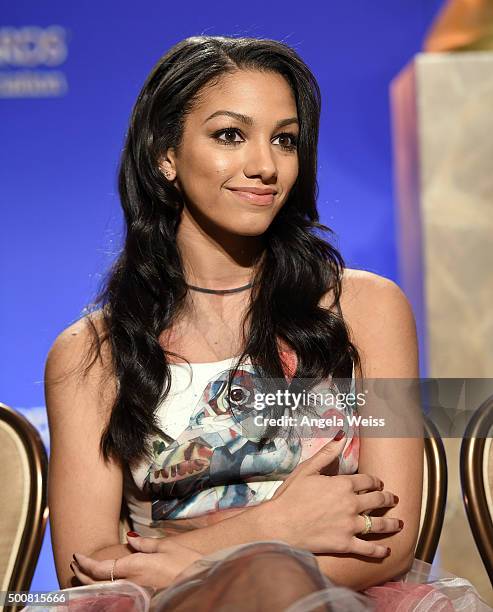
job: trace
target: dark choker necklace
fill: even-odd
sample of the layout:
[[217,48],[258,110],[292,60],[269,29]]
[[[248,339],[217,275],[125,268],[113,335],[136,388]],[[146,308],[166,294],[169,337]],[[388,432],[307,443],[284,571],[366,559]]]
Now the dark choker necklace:
[[187,284],[187,288],[197,291],[212,294],[229,294],[239,292],[247,289],[253,287],[253,282],[248,284],[237,288],[231,289],[218,290],[199,287]]

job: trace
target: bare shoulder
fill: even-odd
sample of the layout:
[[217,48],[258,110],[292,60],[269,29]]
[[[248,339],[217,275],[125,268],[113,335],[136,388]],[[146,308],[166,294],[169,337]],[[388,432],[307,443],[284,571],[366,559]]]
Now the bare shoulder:
[[77,345],[88,342],[92,336],[91,326],[95,329],[99,337],[103,337],[105,330],[104,320],[101,311],[97,310],[82,317],[62,330],[55,339],[49,351],[62,352],[69,347],[73,348]]
[[410,377],[417,375],[417,343],[415,319],[411,305],[403,290],[392,280],[372,272],[348,268],[344,270],[340,303],[344,319],[349,330],[351,339],[358,349],[365,364],[364,370],[367,376]]
[[[346,268],[343,272],[341,297],[340,304],[346,322],[356,324],[360,321],[367,322],[369,316],[373,321],[379,313],[385,314],[390,306],[401,310],[400,314],[405,316],[405,310],[409,314],[411,307],[408,299],[399,285],[390,279],[369,271]],[[333,298],[332,291],[323,296],[322,305],[328,308]]]
[[389,308],[397,316],[407,318],[412,311],[408,298],[398,284],[388,278],[369,271],[352,269],[345,269],[343,275],[341,301],[341,308],[345,317],[350,317],[355,323],[362,320],[367,323],[369,316],[373,320],[380,315],[384,317],[389,315]]
[[[101,311],[96,311],[81,318],[68,326],[59,333],[51,345],[46,359],[45,370],[45,384],[56,383],[66,378],[66,376],[82,372],[83,366],[87,363],[87,359],[95,337],[94,330],[101,340],[105,331],[104,320]],[[95,372],[99,369],[100,373],[108,368],[110,363],[108,346],[105,342],[101,347],[101,360],[98,366],[95,362]]]

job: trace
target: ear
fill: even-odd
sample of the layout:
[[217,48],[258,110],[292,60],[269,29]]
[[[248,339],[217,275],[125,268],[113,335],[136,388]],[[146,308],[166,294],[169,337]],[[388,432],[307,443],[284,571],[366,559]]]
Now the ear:
[[160,158],[159,163],[159,167],[162,173],[163,173],[167,180],[171,181],[171,182],[175,180],[177,172],[176,171],[176,154],[174,148],[170,148],[166,151],[165,155]]

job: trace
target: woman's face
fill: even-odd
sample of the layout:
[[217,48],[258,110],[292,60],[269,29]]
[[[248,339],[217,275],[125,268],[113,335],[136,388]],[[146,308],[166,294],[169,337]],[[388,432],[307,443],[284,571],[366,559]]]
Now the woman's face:
[[[205,88],[199,102],[191,113],[186,116],[182,143],[178,150],[169,149],[161,165],[185,197],[185,213],[227,232],[245,236],[255,236],[264,233],[285,202],[298,174],[297,142],[299,131],[296,101],[286,80],[278,73],[247,70],[240,70],[232,74],[224,75],[217,84]],[[245,190],[259,190],[260,196]]]

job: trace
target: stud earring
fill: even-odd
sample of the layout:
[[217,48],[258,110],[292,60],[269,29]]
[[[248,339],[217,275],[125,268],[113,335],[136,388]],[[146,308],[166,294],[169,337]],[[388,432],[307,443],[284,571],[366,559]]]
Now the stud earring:
[[171,180],[172,174],[172,173],[169,169],[161,167],[162,170],[166,178],[166,179]]

